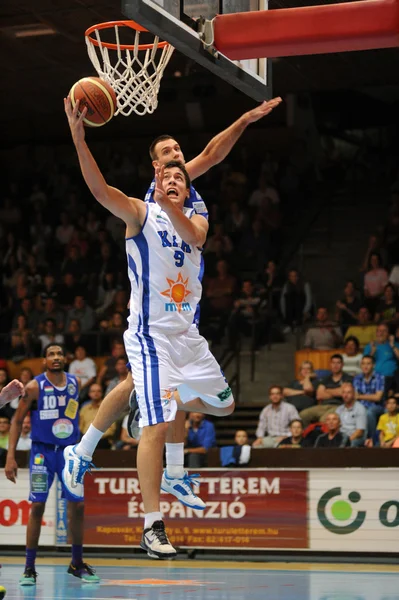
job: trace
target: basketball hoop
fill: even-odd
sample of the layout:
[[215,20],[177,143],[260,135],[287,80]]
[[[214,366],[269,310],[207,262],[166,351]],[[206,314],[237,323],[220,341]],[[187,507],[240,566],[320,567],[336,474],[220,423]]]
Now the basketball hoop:
[[[128,117],[133,111],[140,116],[153,113],[158,104],[158,94],[163,73],[175,49],[168,42],[162,41],[155,35],[153,43],[140,44],[140,34],[149,31],[133,21],[114,21],[94,25],[87,29],[85,33],[86,43],[90,59],[99,76],[111,85],[117,95],[117,109],[114,115],[121,114]],[[115,37],[115,43],[102,40],[100,34],[103,30],[112,30]],[[131,38],[131,43],[125,43],[120,41],[122,30],[125,39],[126,30]]]

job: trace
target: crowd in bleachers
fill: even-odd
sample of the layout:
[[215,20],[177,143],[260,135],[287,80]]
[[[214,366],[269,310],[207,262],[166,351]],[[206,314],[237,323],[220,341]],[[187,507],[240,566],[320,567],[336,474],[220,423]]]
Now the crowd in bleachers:
[[[399,194],[393,194],[388,221],[383,231],[371,237],[363,263],[364,277],[360,287],[348,281],[332,318],[326,307],[316,307],[310,285],[294,267],[283,276],[277,266],[281,257],[285,217],[304,201],[314,172],[302,155],[303,145],[278,162],[268,154],[259,158],[259,153],[242,148],[195,183],[208,205],[211,228],[204,251],[205,271],[200,330],[215,345],[223,342],[233,349],[245,335],[256,350],[272,337],[276,322],[281,335],[307,328],[303,346],[315,350],[336,349],[329,373],[314,372],[311,362],[302,365],[296,381],[272,388],[269,403],[262,412],[255,440],[248,440],[247,432],[237,432],[234,448],[238,462],[243,447],[392,445],[399,433],[396,403],[386,398],[399,397],[399,378],[397,371],[399,352],[399,298]],[[4,189],[0,214],[0,360],[0,388],[8,382],[6,359],[17,363],[38,356],[50,341],[64,345],[70,370],[82,379],[80,431],[84,434],[104,396],[126,376],[126,359],[122,338],[126,325],[129,286],[126,273],[123,223],[100,207],[85,188],[71,147],[59,162],[49,151],[41,161],[28,165],[25,180],[10,179]],[[110,147],[101,147],[100,162],[108,182],[133,195],[143,197],[152,177],[150,160],[127,150],[123,158]],[[202,450],[189,453],[190,448],[208,449],[217,443],[215,437],[203,440],[201,434],[208,421],[196,421],[195,415],[188,420],[187,454],[192,456],[190,466],[201,466]],[[128,437],[125,419],[105,433],[100,447],[130,449],[138,443]],[[0,410],[0,447],[5,447],[9,420],[16,406]],[[94,358],[107,356],[104,365],[98,370]],[[32,374],[23,369],[20,374],[25,383]],[[350,424],[353,412],[357,429]]]

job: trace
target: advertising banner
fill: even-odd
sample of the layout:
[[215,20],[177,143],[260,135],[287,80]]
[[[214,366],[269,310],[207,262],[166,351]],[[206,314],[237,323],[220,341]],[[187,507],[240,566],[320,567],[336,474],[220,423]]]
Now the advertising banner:
[[[307,471],[229,470],[201,470],[200,496],[208,504],[204,511],[194,510],[184,506],[173,496],[161,494],[161,511],[164,515],[170,541],[178,547],[244,549],[308,549],[307,504]],[[138,478],[136,470],[106,470],[85,479],[85,545],[108,546],[138,546],[141,540],[144,513]]]
[[[10,482],[2,473],[0,488],[0,545],[6,546],[15,545],[26,545],[26,528],[30,514],[31,504],[28,500],[29,494],[29,471],[26,469],[19,469],[18,472],[17,484]],[[56,487],[53,483],[47,502],[45,512],[43,517],[41,534],[39,544],[43,546],[52,546],[55,542]],[[35,485],[39,485],[36,481]]]
[[311,550],[340,551],[399,552],[399,484],[398,469],[325,469],[309,471],[309,525]]

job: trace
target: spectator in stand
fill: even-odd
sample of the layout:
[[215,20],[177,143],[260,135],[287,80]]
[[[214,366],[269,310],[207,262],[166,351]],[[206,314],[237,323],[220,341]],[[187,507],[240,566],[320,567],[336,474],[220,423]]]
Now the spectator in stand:
[[126,354],[123,342],[117,339],[112,341],[111,352],[111,356],[107,359],[97,375],[97,383],[105,387],[109,384],[109,382],[113,379],[118,375],[116,371],[116,363],[119,358],[125,358]]
[[366,298],[366,302],[371,314],[374,316],[377,307],[385,287],[388,283],[388,273],[381,265],[381,260],[379,254],[371,252],[368,270],[364,277],[364,293]]
[[235,431],[234,446],[225,446],[220,449],[220,455],[221,465],[224,467],[240,467],[249,463],[251,456],[251,449],[247,432],[243,430],[239,430]]
[[343,361],[343,372],[353,377],[356,375],[361,374],[361,363],[363,355],[360,351],[359,340],[354,336],[350,336],[346,338],[344,346],[344,352],[342,353]]
[[113,303],[109,307],[105,312],[104,319],[109,320],[111,319],[113,314],[118,312],[123,315],[124,322],[126,321],[129,315],[129,311],[127,309],[127,305],[129,300],[126,290],[118,290],[115,295]]
[[249,224],[247,215],[242,209],[239,203],[235,201],[229,205],[229,210],[225,219],[224,224],[226,234],[230,236],[232,241],[234,245],[238,244],[244,232],[247,228]]
[[21,368],[20,373],[18,378],[21,383],[25,386],[32,380],[34,376],[32,370],[28,367],[25,367]]
[[348,436],[352,447],[359,447],[363,446],[366,440],[367,426],[367,414],[366,410],[362,404],[356,401],[355,392],[352,383],[344,383],[342,386],[342,395],[343,405],[339,406],[336,411],[341,420],[341,426],[342,432]]
[[114,378],[110,380],[106,389],[105,396],[106,396],[120,383],[126,379],[128,373],[127,364],[127,357],[118,358],[115,364],[115,369],[117,374]]
[[[95,383],[90,386],[88,395],[91,402],[84,405],[81,409],[79,415],[79,426],[80,432],[84,435],[93,421],[100,407],[103,398],[103,394],[101,386]],[[110,449],[112,445],[113,440],[116,430],[116,424],[114,423],[104,433],[97,446],[100,449]]]
[[312,445],[309,440],[303,437],[303,425],[301,419],[293,419],[289,425],[291,435],[285,438],[278,444],[278,448],[296,448],[311,447]]
[[69,367],[69,372],[77,377],[81,379],[81,387],[79,396],[81,402],[87,400],[88,392],[91,386],[96,380],[97,369],[95,363],[92,358],[88,357],[86,349],[84,346],[77,346],[75,350],[75,358],[71,363]]
[[385,382],[384,376],[374,372],[375,361],[374,357],[365,355],[361,363],[362,374],[355,377],[353,381],[353,385],[355,390],[355,397],[365,408],[367,412],[367,437],[374,440],[378,419],[384,412],[382,401],[384,392]]
[[32,446],[31,433],[31,419],[28,413],[23,420],[21,434],[17,443],[16,450],[21,451],[30,451]]
[[59,289],[59,295],[60,303],[63,308],[67,310],[72,308],[75,297],[79,295],[79,290],[81,287],[76,282],[75,276],[71,272],[66,272],[63,276],[63,282]]
[[56,281],[54,275],[51,273],[47,273],[44,278],[43,284],[40,289],[39,292],[43,302],[48,298],[52,298],[56,299],[58,296]]
[[86,262],[82,257],[78,245],[73,245],[69,248],[67,257],[64,261],[61,267],[61,271],[62,275],[68,273],[72,273],[77,283],[83,284],[87,281],[87,277],[88,269]]
[[19,315],[23,315],[26,317],[28,330],[33,332],[37,331],[39,325],[40,319],[40,313],[34,309],[31,298],[26,297],[22,300],[20,305],[20,309],[14,317],[13,326],[15,329],[17,326],[17,319]]
[[95,344],[93,338],[89,335],[82,334],[79,319],[71,319],[67,332],[65,336],[65,346],[67,350],[69,360],[73,360],[77,346],[82,346],[86,349],[87,353],[92,356],[96,354],[95,351]]
[[10,426],[10,418],[6,416],[2,416],[0,412],[0,449],[2,449],[6,450],[8,447],[9,436]]
[[101,284],[98,288],[97,297],[97,304],[96,313],[99,318],[101,318],[107,310],[111,307],[115,297],[117,291],[116,286],[115,275],[113,271],[104,273]]
[[299,412],[316,404],[316,389],[318,384],[317,375],[314,373],[312,361],[303,361],[300,366],[299,370],[298,379],[292,382],[282,390],[285,400],[294,406],[297,410]]
[[395,342],[395,339],[393,335],[389,336],[389,330],[387,324],[381,324],[377,326],[376,340],[367,345],[364,351],[364,355],[374,357],[375,361],[375,371],[380,374],[388,378],[386,382],[389,390],[392,380],[392,379],[398,366],[399,350],[399,343]]
[[336,312],[336,318],[345,336],[345,334],[349,327],[357,324],[358,314],[361,307],[361,303],[355,288],[353,281],[348,281],[345,286],[342,299],[336,302],[337,311]]
[[301,326],[303,322],[309,319],[310,313],[312,306],[312,297],[310,285],[306,282],[302,282],[296,269],[291,269],[288,273],[288,279],[282,288],[280,300],[280,307],[285,326],[284,333],[286,334]]
[[49,318],[45,321],[44,325],[44,329],[42,334],[38,336],[41,346],[41,354],[44,350],[45,347],[51,343],[58,344],[62,346],[64,343],[64,335],[60,333],[57,333],[56,327],[56,323],[54,319]]
[[380,416],[377,427],[379,434],[380,447],[389,448],[393,446],[393,445],[399,437],[399,424],[398,403],[396,397],[389,397],[386,402],[386,413]]
[[95,322],[95,315],[94,311],[91,307],[87,305],[85,299],[83,295],[77,295],[74,300],[73,307],[68,311],[67,316],[66,329],[68,329],[70,324],[71,320],[75,319],[79,320],[82,332],[85,333],[93,329]]
[[44,325],[47,320],[50,319],[54,320],[56,324],[56,330],[60,332],[64,331],[65,315],[63,311],[58,308],[56,300],[52,297],[47,297],[44,301],[43,309],[41,313],[39,327],[40,332],[44,329]]
[[75,232],[74,225],[70,223],[69,215],[65,212],[60,212],[60,225],[56,229],[55,233],[55,237],[58,242],[61,246],[67,246],[71,241]]
[[214,223],[213,230],[213,234],[208,237],[204,251],[204,254],[216,253],[216,249],[221,243],[223,255],[229,254],[233,251],[233,246],[231,240],[228,235],[224,233],[223,225],[220,223]]
[[387,253],[380,240],[378,236],[373,233],[369,238],[368,248],[367,248],[362,264],[361,269],[362,273],[367,271],[370,263],[370,259],[371,255],[377,253],[381,257],[383,264],[387,264]]
[[250,271],[257,274],[262,270],[265,263],[270,254],[270,238],[265,229],[263,223],[260,219],[257,219],[252,222],[250,229],[245,232],[241,239],[238,249],[238,264],[240,269],[247,272]]
[[37,294],[43,282],[43,275],[42,271],[38,268],[36,259],[33,254],[29,254],[27,261],[27,268],[26,273],[27,283],[32,294],[33,295]]
[[258,348],[265,341],[267,322],[267,303],[255,290],[254,284],[249,280],[245,280],[242,285],[242,291],[240,296],[234,303],[234,308],[230,317],[229,330],[230,345],[234,349],[237,345],[240,334],[247,336],[252,336],[252,341],[255,348]]
[[137,447],[139,443],[140,437],[136,438],[131,437],[128,432],[128,423],[129,415],[126,415],[123,420],[121,426],[120,438],[116,444],[114,449],[121,450],[130,450]]
[[119,337],[123,336],[123,334],[126,328],[126,323],[124,319],[123,314],[118,312],[114,312],[111,317],[110,321],[104,320],[100,322],[100,328],[109,335],[113,337]]
[[343,372],[343,359],[341,354],[334,354],[330,360],[330,365],[331,375],[325,378],[320,381],[316,391],[316,397],[318,404],[315,406],[301,411],[300,416],[305,428],[313,421],[324,421],[325,415],[329,412],[334,412],[337,406],[342,405],[343,388],[343,384],[353,381],[350,376]]
[[377,326],[371,322],[370,318],[370,312],[366,306],[362,306],[359,310],[357,318],[358,324],[349,327],[344,338],[347,339],[350,337],[355,337],[358,339],[360,347],[363,348],[369,343],[374,340],[376,336]]
[[211,316],[218,316],[227,317],[231,310],[233,305],[233,300],[237,286],[237,279],[233,275],[229,274],[229,269],[227,261],[223,260],[219,260],[216,264],[216,277],[210,278],[207,282],[205,289],[205,295],[208,301],[208,307]]
[[341,422],[338,413],[328,413],[325,417],[325,424],[328,428],[328,432],[317,437],[314,447],[321,448],[341,448],[350,446],[351,444],[348,436],[340,431]]
[[296,408],[287,402],[283,401],[283,388],[280,386],[271,386],[269,389],[269,397],[270,403],[261,411],[256,432],[256,439],[251,446],[254,448],[275,448],[284,439],[289,436],[290,432],[289,426],[293,419],[300,419]]
[[186,466],[189,468],[198,468],[207,466],[207,454],[209,449],[216,446],[216,435],[213,423],[205,418],[205,415],[201,413],[191,412],[189,418],[186,422],[186,445],[184,452],[186,456]]
[[399,304],[394,287],[391,283],[388,283],[384,289],[383,297],[377,306],[375,315],[374,319],[376,323],[385,323],[389,326],[395,325],[393,324],[398,321],[399,317]]
[[276,264],[273,260],[269,260],[266,265],[263,272],[259,277],[259,292],[265,297],[271,310],[275,311],[280,303],[282,285],[277,273],[277,268]]
[[316,350],[330,350],[339,347],[342,341],[342,335],[340,329],[333,323],[329,319],[329,315],[327,309],[321,306],[317,311],[316,318],[316,323],[308,329],[305,338],[304,346]]
[[24,359],[29,358],[34,356],[34,352],[35,342],[31,331],[27,327],[27,318],[22,314],[17,317],[17,327],[11,331],[11,339],[10,358],[15,362],[19,362]]

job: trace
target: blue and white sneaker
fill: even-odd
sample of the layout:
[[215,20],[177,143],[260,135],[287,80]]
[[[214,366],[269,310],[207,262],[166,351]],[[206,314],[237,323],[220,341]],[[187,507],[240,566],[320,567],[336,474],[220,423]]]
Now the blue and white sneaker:
[[63,482],[70,494],[77,498],[83,499],[84,495],[84,487],[83,483],[84,475],[94,467],[91,456],[78,456],[75,451],[75,446],[66,446],[63,452],[65,463],[62,473],[62,478]]
[[202,499],[195,494],[193,490],[193,485],[199,485],[198,481],[193,478],[201,476],[198,474],[189,475],[186,470],[183,478],[170,478],[164,469],[161,485],[161,490],[173,495],[184,505],[197,510],[204,510],[206,506]]
[[129,398],[129,402],[130,410],[128,418],[127,427],[128,434],[134,439],[138,440],[141,436],[141,428],[139,427],[140,413],[139,405],[138,404],[136,390],[134,389],[131,393]]

